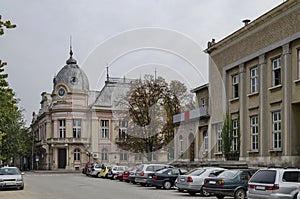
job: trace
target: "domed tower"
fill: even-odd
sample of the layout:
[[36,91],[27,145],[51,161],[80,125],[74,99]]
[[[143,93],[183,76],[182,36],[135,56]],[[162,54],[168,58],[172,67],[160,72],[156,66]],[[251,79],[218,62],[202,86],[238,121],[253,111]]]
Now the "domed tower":
[[77,61],[72,57],[73,55],[72,49],[70,47],[70,57],[66,62],[66,64],[53,79],[53,92],[52,94],[60,96],[58,97],[62,97],[67,93],[84,93],[88,92],[89,88],[89,84],[88,79],[84,71],[77,65]]

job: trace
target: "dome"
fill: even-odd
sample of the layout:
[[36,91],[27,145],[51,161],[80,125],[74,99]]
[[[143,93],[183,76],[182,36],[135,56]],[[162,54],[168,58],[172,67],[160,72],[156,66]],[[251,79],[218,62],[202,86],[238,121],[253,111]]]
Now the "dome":
[[71,90],[83,90],[88,91],[89,89],[89,84],[88,79],[84,71],[77,65],[77,61],[72,57],[73,53],[71,49],[70,51],[70,58],[66,61],[66,65],[62,68],[54,78],[53,80],[54,88],[55,88],[57,84],[63,83],[67,85]]

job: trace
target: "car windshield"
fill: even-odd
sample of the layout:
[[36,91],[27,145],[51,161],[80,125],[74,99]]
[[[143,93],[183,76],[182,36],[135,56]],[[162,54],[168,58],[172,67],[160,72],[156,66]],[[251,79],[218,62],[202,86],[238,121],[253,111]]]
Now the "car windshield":
[[223,172],[217,177],[226,178],[234,178],[234,176],[240,171],[238,170],[228,170]]
[[1,168],[0,171],[0,175],[19,175],[20,173],[17,169],[13,168]]
[[186,175],[197,176],[202,174],[203,172],[204,174],[205,169],[195,169],[185,174]]

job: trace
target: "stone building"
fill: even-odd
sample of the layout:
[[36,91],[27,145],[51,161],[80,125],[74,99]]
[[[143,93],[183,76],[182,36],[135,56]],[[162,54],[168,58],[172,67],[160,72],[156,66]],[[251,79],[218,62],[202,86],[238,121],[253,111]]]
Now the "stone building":
[[[300,166],[300,125],[299,121],[300,111],[300,2],[296,0],[288,0],[253,21],[244,20],[245,26],[218,42],[214,41],[208,43],[208,47],[205,51],[209,54],[209,76],[210,108],[209,143],[211,150],[207,158],[214,160],[223,158],[222,149],[222,124],[226,111],[231,116],[233,129],[232,150],[239,151],[239,159],[246,161],[250,164],[261,166]],[[238,140],[238,131],[240,135]]]
[[191,91],[196,94],[197,104],[198,102],[197,108],[195,109],[178,114],[173,116],[173,121],[177,126],[174,131],[175,159],[172,165],[186,165],[199,164],[199,162],[203,162],[207,161],[207,156],[209,151],[208,146],[208,124],[210,116],[209,113],[209,99],[208,84],[206,84],[196,88]]
[[[77,61],[73,57],[72,49],[70,52],[70,58],[66,61],[66,65],[60,70],[53,80],[53,89],[51,93],[43,92],[40,109],[38,113],[33,115],[31,129],[35,136],[35,141],[36,149],[34,154],[34,168],[39,169],[55,170],[56,169],[81,170],[88,161],[109,164],[117,164],[128,165],[146,162],[146,158],[139,154],[133,154],[127,151],[122,151],[114,144],[120,130],[126,131],[128,121],[126,121],[118,116],[117,112],[123,108],[115,103],[120,97],[124,96],[129,89],[131,80],[124,78],[112,78],[107,75],[104,87],[99,91],[93,91],[89,89],[89,82],[87,76],[81,68],[77,65]],[[166,155],[161,155],[158,151],[152,162],[167,162]]]

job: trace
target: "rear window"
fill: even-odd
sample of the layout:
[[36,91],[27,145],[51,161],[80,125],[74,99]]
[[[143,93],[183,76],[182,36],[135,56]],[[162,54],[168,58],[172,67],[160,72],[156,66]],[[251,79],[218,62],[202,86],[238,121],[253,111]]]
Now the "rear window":
[[288,171],[284,172],[283,179],[281,179],[285,182],[300,182],[300,172],[296,171]]
[[197,176],[202,174],[203,172],[204,174],[205,169],[196,169],[194,170],[193,170],[185,174],[186,175]]
[[251,179],[250,178],[250,182],[255,183],[261,183],[274,184],[276,175],[276,171],[274,170],[261,170],[259,171],[253,175]]
[[240,171],[238,170],[227,170],[223,172],[219,175],[218,176],[218,177],[231,179],[235,177],[234,176]]

